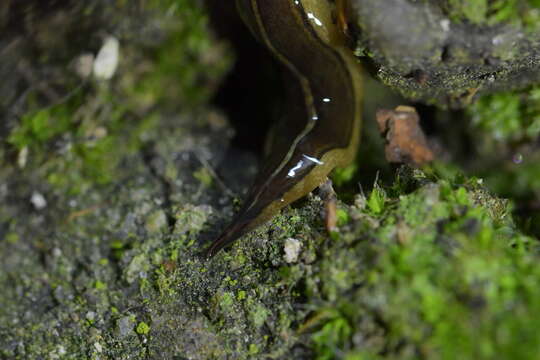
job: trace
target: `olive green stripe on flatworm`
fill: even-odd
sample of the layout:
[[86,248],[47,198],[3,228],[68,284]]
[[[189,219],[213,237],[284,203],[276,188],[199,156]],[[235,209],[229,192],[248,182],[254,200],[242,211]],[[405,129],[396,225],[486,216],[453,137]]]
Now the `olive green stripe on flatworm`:
[[251,10],[255,18],[256,23],[258,26],[258,34],[265,44],[265,45],[281,63],[285,65],[293,74],[300,83],[304,97],[306,109],[310,109],[306,125],[302,131],[298,134],[292,142],[287,152],[278,165],[260,188],[258,192],[254,197],[247,209],[248,211],[256,204],[260,197],[262,192],[266,188],[273,178],[279,174],[291,159],[300,141],[305,138],[308,133],[311,132],[315,125],[315,121],[309,120],[317,116],[317,114],[309,81],[288,58],[279,51],[273,46],[261,16],[257,0],[251,0]]
[[[290,144],[287,152],[278,165],[257,189],[250,202],[248,209],[252,208],[259,200],[261,194],[272,181],[289,163],[299,144],[303,140],[312,132],[317,122],[311,119],[318,118],[320,114],[315,104],[313,90],[317,91],[317,84],[321,88],[330,80],[340,80],[331,78],[333,72],[338,74],[344,84],[331,95],[337,94],[335,101],[345,101],[345,105],[351,107],[349,112],[337,120],[322,115],[318,127],[332,127],[334,122],[338,122],[337,126],[341,126],[342,134],[346,134],[338,143],[330,141],[326,144],[318,144],[317,149],[317,154],[311,153],[306,155],[321,157],[330,150],[337,148],[346,148],[351,144],[354,119],[357,110],[354,95],[355,89],[349,82],[353,81],[348,64],[342,58],[343,54],[335,50],[320,38],[308,18],[305,10],[300,3],[294,5],[283,0],[275,0],[271,3],[254,0],[250,2],[251,6],[251,11],[255,16],[259,34],[266,45],[281,62],[289,68],[301,85],[308,114],[305,127]],[[291,51],[296,46],[301,46],[309,50],[312,56],[303,59],[297,57],[290,60]],[[306,68],[302,61],[310,61],[318,59],[320,63],[330,64],[329,68],[314,69]],[[301,176],[288,181],[290,187],[301,180]],[[347,94],[350,99],[340,99],[342,94]],[[304,71],[300,70],[297,65],[304,66]],[[311,81],[310,78],[321,81],[322,85],[316,81]],[[286,36],[285,41],[279,36]],[[311,137],[317,139],[316,135]]]

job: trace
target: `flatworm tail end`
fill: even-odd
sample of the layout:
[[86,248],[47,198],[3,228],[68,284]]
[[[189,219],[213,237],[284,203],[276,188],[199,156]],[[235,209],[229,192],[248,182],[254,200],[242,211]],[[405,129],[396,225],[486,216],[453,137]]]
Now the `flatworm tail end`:
[[232,224],[223,231],[217,239],[215,239],[208,249],[204,252],[204,259],[210,259],[215,255],[221,250],[227,246],[232,243],[248,231],[245,230],[246,224],[244,223],[237,223],[235,222]]

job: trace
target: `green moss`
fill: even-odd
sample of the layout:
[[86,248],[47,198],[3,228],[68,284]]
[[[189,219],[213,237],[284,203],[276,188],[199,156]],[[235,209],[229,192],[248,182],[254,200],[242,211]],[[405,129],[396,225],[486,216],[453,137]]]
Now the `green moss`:
[[131,86],[132,94],[144,104],[153,104],[157,103],[163,106],[177,105],[180,98],[185,102],[185,106],[194,107],[207,101],[215,89],[211,86],[200,86],[202,81],[209,85],[221,76],[232,65],[230,55],[224,53],[223,44],[218,44],[208,35],[208,20],[205,11],[198,3],[191,0],[169,0],[161,1],[157,0],[153,4],[159,9],[166,12],[168,18],[166,24],[169,30],[167,38],[159,47],[155,48],[152,55],[156,64]]
[[485,173],[485,178],[490,187],[497,191],[504,196],[509,196],[519,198],[523,198],[529,196],[536,189],[540,189],[540,168],[539,164],[540,158],[540,154],[533,154],[524,158],[522,162],[513,163],[506,166],[504,170],[498,171],[496,174],[492,173]]
[[[426,184],[410,194],[400,196],[399,202],[387,199],[393,206],[368,221],[377,235],[367,235],[370,231],[358,223],[356,239],[373,236],[377,239],[374,243],[363,242],[343,251],[337,246],[332,246],[326,254],[328,258],[322,261],[319,274],[324,285],[321,297],[341,305],[334,316],[326,317],[312,337],[320,358],[332,358],[339,353],[350,353],[351,358],[376,358],[382,348],[394,358],[407,358],[420,351],[421,357],[430,359],[473,358],[489,359],[496,355],[506,358],[525,358],[528,351],[540,349],[540,343],[533,335],[539,323],[531,320],[530,315],[540,310],[540,304],[535,300],[540,292],[529,285],[540,280],[535,264],[538,256],[526,249],[533,241],[518,232],[511,220],[507,202],[493,198],[479,186],[477,179],[464,179],[464,184],[442,181],[437,184]],[[376,323],[370,323],[369,318],[373,312],[377,313],[378,323],[384,323],[386,335],[379,338]],[[352,341],[355,335],[365,334],[368,328],[371,335],[364,339],[361,354]],[[354,295],[344,295],[353,290]],[[360,268],[366,270],[358,274]]]
[[228,292],[224,292],[220,297],[219,302],[220,306],[223,310],[224,311],[231,311],[234,303],[234,298],[232,294]]
[[[119,175],[117,165],[121,160],[139,150],[144,142],[151,138],[158,119],[156,109],[193,109],[205,102],[214,92],[216,82],[230,66],[230,60],[220,43],[216,43],[209,34],[206,14],[198,4],[191,0],[158,1],[145,5],[149,9],[161,11],[159,42],[152,38],[151,46],[141,49],[141,44],[134,41],[123,43],[121,50],[123,64],[110,84],[89,84],[76,90],[61,102],[45,108],[38,108],[31,94],[28,103],[29,111],[21,117],[20,122],[8,136],[7,143],[18,152],[28,154],[26,168],[44,167],[48,183],[58,189],[69,188],[70,193],[75,194],[83,192],[96,183],[103,185],[109,183]],[[208,182],[209,176],[202,176],[200,180]]]
[[474,125],[491,136],[496,140],[505,142],[514,141],[520,141],[537,138],[540,134],[540,88],[535,87],[523,92],[515,92],[487,95],[483,97],[471,106],[467,110],[473,121]]
[[242,290],[238,292],[237,296],[237,300],[241,301],[242,300],[246,299],[246,292],[243,290]]
[[96,280],[94,283],[94,288],[97,290],[106,290],[107,288],[107,284],[99,280]]
[[527,29],[532,31],[539,28],[539,17],[538,10],[540,3],[536,0],[447,0],[446,10],[450,17],[455,21],[459,21],[466,20],[477,25],[493,25],[503,23],[509,23],[523,26]]
[[352,335],[352,327],[345,316],[336,311],[330,311],[333,313],[329,320],[327,320],[320,330],[316,331],[312,336],[312,340],[314,343],[314,349],[317,354],[317,359],[321,360],[334,359],[336,355],[336,349],[344,348],[346,340]]
[[167,216],[163,210],[156,210],[149,215],[146,220],[145,227],[149,233],[155,233],[166,230],[168,223],[167,220]]
[[381,187],[377,186],[375,186],[372,191],[367,201],[367,205],[370,210],[375,214],[379,214],[383,211],[385,202],[386,195],[384,191]]
[[251,322],[255,328],[260,328],[264,323],[269,315],[268,310],[264,306],[260,304],[256,304],[252,309],[250,313]]
[[336,211],[337,219],[337,224],[338,226],[342,226],[349,222],[350,220],[350,218],[348,214],[345,210],[340,208]]
[[5,238],[8,243],[14,244],[18,242],[20,238],[18,234],[13,232],[9,232],[11,233],[6,234]]
[[259,347],[255,344],[250,344],[248,350],[249,354],[251,355],[255,355],[259,353]]
[[350,182],[355,176],[357,172],[358,168],[358,163],[354,163],[344,168],[335,169],[332,173],[332,182],[338,187],[342,186],[346,183]]
[[212,185],[213,179],[211,174],[207,168],[203,167],[201,167],[201,168],[194,172],[193,175],[196,179],[200,181],[204,186],[208,187]]
[[466,19],[475,24],[479,24],[483,23],[486,19],[488,10],[488,0],[449,0],[449,4],[451,7],[451,12],[450,14],[454,17],[458,18],[462,17]]
[[8,143],[14,146],[19,150],[28,147],[34,151],[42,151],[44,146],[53,139],[76,128],[76,124],[72,120],[72,115],[79,106],[81,100],[80,96],[73,96],[68,102],[31,112],[22,116],[19,126],[11,132],[7,139]]
[[[46,176],[48,183],[59,189],[68,188],[71,193],[79,193],[94,183],[105,184],[111,181],[115,176],[115,168],[120,159],[138,148],[140,141],[139,136],[151,126],[152,117],[144,118],[135,121],[127,119],[125,106],[116,100],[112,100],[112,95],[104,90],[96,96],[93,92],[80,90],[66,101],[50,107],[31,112],[22,117],[20,124],[11,133],[8,138],[8,143],[19,151],[28,151],[28,168],[41,166],[47,169]],[[50,151],[59,145],[63,146],[57,151]]]
[[[518,231],[511,217],[511,206],[480,188],[478,179],[467,179],[451,168],[435,165],[429,174],[416,170],[400,171],[391,186],[375,185],[367,198],[357,194],[353,205],[341,204],[338,213],[340,229],[333,242],[321,222],[322,201],[315,196],[285,209],[267,224],[250,233],[209,261],[198,255],[223,222],[233,214],[206,190],[210,190],[193,179],[193,169],[178,157],[179,149],[193,150],[187,144],[205,145],[218,137],[199,113],[182,114],[186,121],[151,112],[173,96],[179,103],[165,105],[169,109],[191,109],[211,91],[211,84],[200,93],[183,88],[205,80],[206,74],[184,75],[177,79],[182,85],[172,85],[172,60],[159,70],[162,53],[150,46],[151,61],[145,63],[141,77],[118,74],[119,85],[85,94],[75,107],[81,113],[95,105],[100,110],[60,131],[41,138],[41,131],[25,130],[17,146],[46,149],[65,136],[74,140],[66,153],[55,154],[53,159],[41,158],[41,168],[57,191],[58,203],[70,205],[55,213],[53,201],[47,209],[47,227],[43,227],[44,212],[28,212],[19,192],[0,211],[0,222],[18,240],[0,242],[3,258],[0,321],[11,326],[1,335],[0,358],[62,358],[69,354],[98,358],[275,358],[414,359],[458,359],[523,358],[539,350],[536,315],[540,310],[538,251],[534,241]],[[196,19],[198,1],[168,1],[170,19],[182,20],[172,26],[194,26],[194,35],[184,35],[189,55],[179,53],[179,45],[171,42],[173,57],[179,57],[187,68],[209,60],[193,49],[208,50],[198,38],[206,20]],[[152,170],[137,152],[132,159],[124,144],[138,152],[141,143],[158,138]],[[284,243],[290,237],[303,243],[297,263],[287,264],[283,257]],[[86,179],[107,172],[119,186],[106,187],[109,193],[97,188]],[[166,179],[174,209],[163,209],[162,177]],[[164,214],[172,213],[175,227],[166,232]],[[74,183],[80,190],[73,195],[65,192]],[[170,89],[157,81],[169,81],[171,93],[160,96]],[[21,206],[21,212],[13,214],[8,208]],[[116,89],[127,97],[110,96]],[[204,184],[209,173],[197,179]],[[113,109],[112,116],[99,116]],[[347,182],[349,174],[337,177]],[[12,226],[12,218],[23,220]],[[156,137],[154,125],[161,129]]]
[[[476,103],[469,107],[467,111],[473,122],[473,133],[478,153],[484,160],[476,166],[475,175],[482,177],[490,188],[502,196],[518,199],[530,198],[539,187],[538,178],[540,171],[538,164],[539,155],[533,144],[540,135],[540,88],[534,87],[524,91],[504,93],[484,96]],[[529,146],[523,145],[529,143]]]
[[139,323],[136,328],[136,332],[140,335],[147,335],[150,331],[150,326],[144,322],[139,322]]

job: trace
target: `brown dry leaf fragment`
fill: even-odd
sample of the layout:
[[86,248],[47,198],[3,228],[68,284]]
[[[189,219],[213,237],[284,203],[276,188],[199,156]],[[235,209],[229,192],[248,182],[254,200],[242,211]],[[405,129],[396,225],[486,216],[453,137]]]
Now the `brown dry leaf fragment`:
[[413,107],[405,106],[398,106],[395,110],[381,109],[377,111],[376,116],[380,132],[386,138],[385,154],[388,161],[392,163],[407,163],[416,166],[420,166],[426,164],[434,159],[434,155],[428,146],[426,138],[419,124],[419,115]]

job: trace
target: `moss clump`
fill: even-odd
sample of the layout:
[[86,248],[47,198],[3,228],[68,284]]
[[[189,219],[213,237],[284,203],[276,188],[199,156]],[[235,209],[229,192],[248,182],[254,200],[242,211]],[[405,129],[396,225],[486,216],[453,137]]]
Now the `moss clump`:
[[353,331],[353,326],[343,313],[336,309],[331,308],[323,311],[322,314],[324,317],[324,325],[318,330],[313,333],[311,338],[314,344],[314,349],[317,354],[317,358],[321,360],[334,359],[336,354],[335,349],[345,348],[347,339],[349,339]]
[[519,92],[512,92],[488,95],[481,98],[466,110],[472,121],[474,144],[479,161],[475,161],[475,174],[485,179],[487,185],[495,192],[503,196],[508,197],[521,201],[521,206],[528,207],[527,203],[538,196],[540,169],[538,160],[540,156],[536,142],[540,134],[540,87],[535,87]]
[[373,189],[366,203],[368,208],[372,213],[377,215],[381,213],[384,209],[384,207],[386,199],[386,195],[383,189],[376,185]]
[[466,20],[477,25],[493,25],[501,23],[511,23],[522,26],[530,30],[534,30],[538,29],[540,14],[538,10],[540,3],[536,0],[497,0],[493,1],[489,0],[446,0],[445,9],[450,17],[455,21],[461,21]]
[[144,322],[139,322],[139,323],[136,328],[136,332],[140,335],[147,335],[150,331],[150,326]]
[[534,87],[526,91],[494,94],[484,96],[471,106],[467,110],[472,119],[474,126],[485,132],[492,138],[501,142],[514,142],[525,141],[535,139],[540,135],[540,87]]
[[49,184],[59,189],[69,188],[69,192],[74,193],[82,191],[95,183],[102,184],[110,182],[115,176],[115,168],[120,159],[136,150],[141,144],[141,135],[151,127],[155,118],[149,117],[131,119],[127,112],[127,107],[107,90],[101,89],[96,93],[89,89],[85,91],[80,90],[66,101],[48,108],[33,111],[22,117],[20,124],[11,133],[8,138],[8,143],[15,148],[18,153],[26,152],[27,160],[23,167],[31,169],[41,167]]
[[[317,264],[310,293],[316,293],[328,305],[314,312],[315,328],[312,338],[320,359],[334,358],[339,353],[357,359],[377,358],[383,352],[397,359],[418,358],[441,359],[457,358],[470,359],[476,358],[489,359],[498,356],[506,358],[524,358],[540,349],[540,343],[534,333],[540,323],[532,320],[533,314],[540,310],[540,292],[533,284],[540,280],[534,241],[519,233],[512,222],[508,202],[490,197],[474,178],[461,183],[443,181],[429,183],[425,177],[417,175],[419,188],[411,193],[388,199],[383,211],[375,215],[371,210],[367,215],[362,208],[351,209],[351,217],[364,220],[355,225],[356,237],[344,234],[339,245],[333,244],[325,250],[326,257]],[[327,315],[331,304],[331,315]]]
[[38,151],[43,151],[45,146],[55,138],[74,130],[77,124],[72,120],[73,114],[80,105],[80,96],[73,96],[67,103],[38,110],[34,112],[25,114],[21,119],[18,127],[10,133],[7,139],[8,143],[19,149],[29,146]]
[[[144,76],[128,84],[132,91],[145,105],[151,104],[170,107],[172,104],[177,106],[180,98],[187,107],[193,108],[204,103],[213,93],[218,85],[222,75],[231,66],[231,56],[225,53],[225,44],[215,42],[208,34],[208,19],[204,9],[194,0],[166,0],[164,1],[151,1],[160,11],[164,11],[168,16],[162,21],[168,32],[166,38],[157,46],[153,46],[151,55],[154,67],[143,66],[150,71],[145,71]],[[202,82],[207,86],[200,86]]]
[[[230,63],[230,57],[225,55],[225,47],[214,41],[208,32],[207,18],[202,8],[196,2],[189,0],[146,3],[148,13],[146,21],[159,23],[161,27],[156,37],[125,40],[120,40],[120,66],[114,77],[107,83],[91,82],[74,90],[61,102],[42,108],[29,96],[28,111],[14,127],[6,139],[10,149],[19,154],[19,167],[32,170],[39,167],[40,173],[54,188],[63,189],[68,187],[71,194],[83,192],[96,183],[103,185],[110,182],[118,176],[117,165],[123,159],[139,150],[143,144],[151,139],[158,119],[158,109],[192,110],[208,100]],[[160,10],[159,15],[150,16],[150,11]],[[200,178],[207,181],[208,176]],[[142,23],[142,27],[150,25]]]

